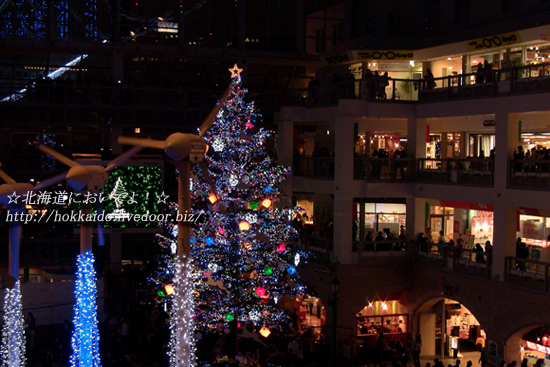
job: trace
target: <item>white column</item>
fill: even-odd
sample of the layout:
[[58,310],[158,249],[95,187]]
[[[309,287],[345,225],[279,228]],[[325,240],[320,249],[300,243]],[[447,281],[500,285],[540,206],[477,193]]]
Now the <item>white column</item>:
[[408,119],[407,126],[407,151],[408,157],[413,158],[426,158],[426,146],[427,124],[427,119],[419,119],[412,117]]
[[504,197],[508,175],[508,161],[513,158],[513,153],[519,142],[519,114],[500,112],[495,115],[495,157],[494,186],[496,195],[494,209],[493,252],[492,258],[493,264],[492,268],[493,278],[503,280],[505,264],[504,259],[505,256],[515,256],[515,246],[517,222],[517,208],[508,206]]
[[[456,241],[464,231],[464,209],[456,208],[454,208],[453,223],[453,239],[456,243]],[[454,231],[454,225],[456,221],[458,225],[458,231],[456,234]]]
[[335,137],[335,147],[340,147],[335,156],[334,189],[334,254],[340,263],[351,263],[352,259],[352,247],[353,197],[351,187],[353,184],[353,171],[354,157],[353,153],[354,141],[354,120],[352,116],[337,116],[334,127]]
[[[297,167],[293,167],[293,137],[294,121],[285,118],[286,115],[283,107],[277,117],[278,122],[277,143],[277,156],[278,164],[287,167],[292,167],[293,171]],[[287,196],[287,202],[282,204],[287,206],[292,205],[292,175],[280,183],[280,188]]]
[[416,210],[418,209],[416,204],[418,200],[413,197],[406,197],[406,237],[408,241],[415,240],[419,232],[423,232],[423,229],[419,229],[420,225],[422,224],[422,220],[417,220]]

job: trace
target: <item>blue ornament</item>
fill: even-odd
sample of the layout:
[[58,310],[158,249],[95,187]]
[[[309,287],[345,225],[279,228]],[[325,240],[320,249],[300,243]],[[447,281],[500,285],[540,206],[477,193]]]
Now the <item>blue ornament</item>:
[[206,240],[207,245],[211,246],[214,245],[215,242],[214,241],[212,238],[213,237],[206,237],[205,242]]
[[291,266],[287,268],[287,270],[288,274],[292,275],[296,273],[296,271],[295,267]]

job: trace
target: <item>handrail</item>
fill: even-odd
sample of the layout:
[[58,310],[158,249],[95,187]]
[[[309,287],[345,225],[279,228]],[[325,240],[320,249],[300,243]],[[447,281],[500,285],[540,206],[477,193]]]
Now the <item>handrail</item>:
[[473,249],[459,248],[449,244],[426,243],[421,244],[417,243],[414,244],[414,251],[416,254],[416,263],[422,263],[426,265],[433,265],[438,268],[448,269],[454,272],[467,274],[488,279],[491,279],[492,271],[492,265],[493,261],[491,252],[480,251]]

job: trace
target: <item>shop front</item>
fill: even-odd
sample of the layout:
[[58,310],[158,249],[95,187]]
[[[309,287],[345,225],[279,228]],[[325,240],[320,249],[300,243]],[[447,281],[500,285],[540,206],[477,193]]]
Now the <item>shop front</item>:
[[406,230],[406,204],[405,199],[397,198],[373,198],[369,199],[355,199],[354,222],[355,222],[353,237],[355,241],[374,241],[380,232],[384,239],[397,239],[401,233],[401,229]]
[[372,347],[376,345],[376,340],[382,331],[387,343],[392,341],[397,342],[401,341],[405,347],[408,345],[409,335],[409,315],[405,311],[399,300],[389,300],[389,298],[397,298],[392,296],[383,300],[381,299],[370,302],[356,314],[356,319],[357,323],[356,334],[358,343],[364,345],[368,345]]
[[459,238],[463,239],[464,249],[474,249],[475,244],[479,243],[485,251],[486,241],[493,242],[494,212],[490,206],[483,204],[469,203],[440,200],[438,205],[429,205],[430,225],[426,230],[433,242],[437,243],[442,231],[446,244],[453,240],[455,243]]
[[530,367],[534,366],[539,359],[544,360],[544,365],[546,366],[550,365],[550,334],[548,334],[545,327],[540,327],[524,335],[520,343],[521,346],[520,351],[520,360],[527,359],[527,366]]
[[[538,215],[520,214],[518,216],[518,230],[517,235],[527,246],[529,253],[528,259],[543,261],[550,261],[550,254],[548,249],[548,241],[550,237],[550,217],[546,217]],[[525,211],[525,208],[520,210]]]

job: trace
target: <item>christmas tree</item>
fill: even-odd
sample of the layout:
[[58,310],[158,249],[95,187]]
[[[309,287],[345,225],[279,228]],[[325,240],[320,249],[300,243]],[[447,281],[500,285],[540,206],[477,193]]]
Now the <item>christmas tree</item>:
[[[278,208],[282,194],[276,185],[291,173],[289,168],[277,166],[266,152],[264,145],[271,132],[257,126],[260,120],[253,103],[244,101],[248,91],[243,87],[237,67],[232,70],[231,93],[205,137],[210,148],[205,156],[206,165],[196,167],[192,184],[192,194],[194,214],[200,214],[200,219],[195,226],[191,240],[191,256],[193,267],[195,314],[195,327],[201,331],[228,329],[230,322],[244,324],[251,322],[258,327],[273,327],[290,322],[289,314],[277,305],[283,297],[301,292],[303,288],[298,282],[297,266],[305,254],[295,250],[292,244],[296,232],[290,224],[296,208]],[[161,246],[161,265],[152,280],[156,285],[159,302],[169,299],[170,285],[174,274],[177,226],[166,224],[167,236],[158,235],[158,241]],[[212,180],[207,182],[205,168]],[[216,189],[213,193],[211,182]]]

